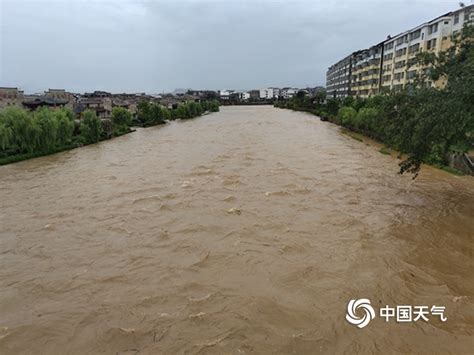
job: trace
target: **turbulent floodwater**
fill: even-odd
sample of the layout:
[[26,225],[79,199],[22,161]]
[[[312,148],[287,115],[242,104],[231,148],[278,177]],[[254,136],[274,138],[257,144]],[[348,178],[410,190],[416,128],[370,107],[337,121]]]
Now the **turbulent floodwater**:
[[[222,107],[221,112],[192,120],[146,129],[107,142],[0,168],[0,353],[84,354],[89,353],[131,354],[182,353],[378,353],[382,352],[467,353],[473,350],[474,318],[473,234],[474,228],[474,179],[425,168],[414,182],[410,176],[399,176],[396,158],[380,154],[375,147],[341,134],[338,127],[306,114],[265,107]],[[375,307],[390,305],[445,305],[448,321],[398,323],[377,317],[363,330],[345,322],[346,305],[351,298],[369,298]]]

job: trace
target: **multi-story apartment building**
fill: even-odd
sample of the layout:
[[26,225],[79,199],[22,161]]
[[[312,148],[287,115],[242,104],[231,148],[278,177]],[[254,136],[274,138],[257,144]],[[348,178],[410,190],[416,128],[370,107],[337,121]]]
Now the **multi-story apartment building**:
[[[383,91],[400,90],[413,83],[427,68],[420,67],[416,60],[416,55],[421,51],[427,51],[438,53],[447,49],[451,46],[453,37],[459,34],[464,25],[474,23],[474,4],[438,17],[409,30],[392,37],[389,36],[386,40],[368,49],[357,51],[330,67],[327,72],[327,88],[328,96],[344,98],[349,94],[358,97],[369,97]],[[444,86],[447,78],[441,78],[435,82],[428,81],[424,84],[439,88]],[[347,72],[349,72],[349,80],[347,80]]]
[[380,83],[381,62],[383,50],[383,42],[370,48],[359,51],[352,54],[352,63],[351,95],[362,97],[368,97],[379,93]]
[[352,55],[349,55],[335,64],[330,67],[327,72],[327,79],[326,88],[328,97],[339,97],[343,98],[351,94],[351,85],[352,63]]
[[[421,51],[425,51],[437,53],[444,51],[450,47],[452,43],[452,36],[456,36],[465,24],[472,20],[473,12],[473,5],[466,8],[462,8],[456,11],[445,14],[437,18],[395,36],[385,41],[384,46],[384,50],[382,82],[382,90],[386,91],[393,90],[399,90],[414,82],[415,78],[419,76],[425,68],[420,67],[416,60],[416,55]],[[439,88],[444,86],[446,82],[446,78],[441,78],[435,82],[428,81],[424,84]]]

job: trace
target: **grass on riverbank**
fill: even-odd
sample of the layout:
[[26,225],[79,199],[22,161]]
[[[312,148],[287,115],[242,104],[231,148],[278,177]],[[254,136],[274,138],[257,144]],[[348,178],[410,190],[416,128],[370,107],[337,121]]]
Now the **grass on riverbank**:
[[379,152],[382,154],[387,155],[391,155],[391,151],[390,148],[386,147],[381,147],[383,148],[380,148]]
[[[38,152],[19,154],[12,155],[0,157],[0,166],[6,165],[34,158],[51,155],[66,151],[71,150],[89,145],[95,144],[97,143],[85,144],[77,141],[70,144],[55,148],[49,151],[45,152]],[[135,129],[131,129],[128,131],[117,134],[110,138],[103,138],[98,142],[104,141],[122,136],[136,131]]]
[[17,154],[3,157],[0,157],[0,166],[5,165],[12,163],[18,162],[29,159],[38,157],[50,155],[54,154],[68,150],[71,150],[80,147],[80,145],[76,144],[72,144],[56,148],[51,151],[45,152],[37,152],[21,154]]
[[[383,143],[371,137],[369,137],[359,132],[355,132],[342,126],[340,132],[360,142],[365,142],[369,146],[374,146],[373,142],[377,144],[374,145],[377,147]],[[463,176],[467,175],[461,171],[451,167],[439,164],[433,164],[425,163],[428,165],[433,167],[444,171],[457,176]],[[392,155],[392,153],[397,153],[397,156],[401,156],[399,152],[391,148],[386,146],[381,146],[378,150],[381,154],[388,155]],[[314,115],[318,117],[317,114],[305,110],[304,112],[307,112]],[[373,144],[369,144],[370,141]]]
[[345,129],[341,129],[341,133],[342,133],[349,136],[354,139],[360,142],[363,142],[363,138],[364,136],[358,133],[350,131],[350,130]]

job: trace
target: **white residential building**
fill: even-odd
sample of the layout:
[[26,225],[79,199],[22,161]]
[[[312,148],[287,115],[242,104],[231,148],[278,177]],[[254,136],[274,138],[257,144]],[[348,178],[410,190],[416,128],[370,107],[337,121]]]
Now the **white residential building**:
[[268,100],[269,99],[273,99],[273,89],[271,88],[266,88],[264,89],[260,89],[259,91],[259,95],[260,99],[264,99]]
[[243,101],[249,100],[250,98],[250,93],[248,92],[242,92],[240,95],[240,99]]
[[272,87],[274,88],[269,88],[273,90],[273,98],[278,98],[280,95],[280,89],[278,88]]
[[298,89],[294,88],[290,88],[286,87],[288,88],[282,88],[280,91],[280,97],[281,95],[284,99],[288,99],[294,97],[298,91]]
[[220,90],[219,93],[220,98],[224,100],[229,100],[231,94],[234,93],[234,90]]

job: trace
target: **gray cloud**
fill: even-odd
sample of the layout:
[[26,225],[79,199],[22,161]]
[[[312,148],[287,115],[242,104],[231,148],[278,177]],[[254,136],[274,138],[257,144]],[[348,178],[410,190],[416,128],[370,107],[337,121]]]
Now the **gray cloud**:
[[171,90],[177,87],[207,88],[211,89],[226,88],[246,89],[267,86],[311,86],[324,84],[327,67],[352,51],[366,47],[381,41],[389,34],[395,34],[457,8],[458,1],[401,0],[383,1],[378,0],[298,1],[135,1],[131,0],[101,1],[70,0],[50,1],[0,0],[0,86],[19,86],[30,92],[50,88],[65,88],[72,91],[83,91],[101,89],[117,92],[158,92]]

